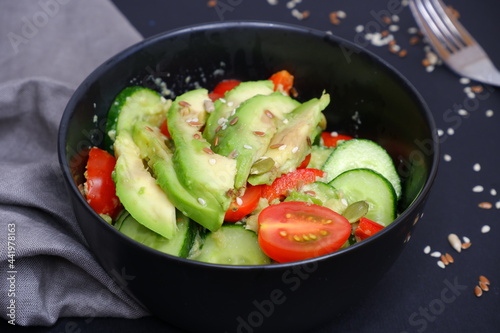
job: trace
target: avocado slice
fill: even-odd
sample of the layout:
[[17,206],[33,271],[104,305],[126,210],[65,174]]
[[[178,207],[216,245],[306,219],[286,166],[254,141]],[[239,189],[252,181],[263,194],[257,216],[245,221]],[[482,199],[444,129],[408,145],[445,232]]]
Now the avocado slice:
[[288,114],[279,126],[277,132],[273,137],[263,157],[274,161],[274,166],[267,172],[249,176],[248,182],[253,185],[266,184],[271,184],[275,179],[281,175],[295,170],[296,168],[305,158],[311,152],[311,144],[315,138],[321,131],[321,127],[319,126],[323,119],[322,112],[330,102],[330,98],[328,94],[324,94],[319,98],[314,98],[302,104],[292,112]]
[[269,95],[258,95],[251,98],[241,104],[233,115],[227,119],[229,120],[215,136],[214,151],[225,156],[234,155],[237,163],[237,171],[234,183],[235,190],[245,187],[252,167],[257,160],[266,152],[271,141],[277,130],[279,124],[284,118],[289,113],[298,107],[300,103],[287,96],[277,92]]
[[259,81],[253,81],[243,82],[226,93],[223,99],[219,99],[214,102],[214,110],[210,114],[208,118],[202,135],[212,144],[214,143],[214,139],[217,132],[221,125],[227,122],[228,118],[234,113],[241,103],[257,95],[268,95],[274,92],[274,85],[272,81],[268,80],[263,80]]
[[204,193],[202,200],[194,196],[192,192],[182,183],[178,176],[174,167],[173,156],[173,152],[165,145],[164,138],[157,128],[151,127],[148,123],[142,122],[138,122],[134,127],[133,136],[146,160],[148,165],[155,176],[157,183],[163,190],[171,201],[183,214],[199,224],[210,230],[217,230],[223,222],[224,216],[227,209],[223,210],[214,196],[209,193]]
[[202,135],[200,129],[204,126],[207,115],[206,104],[209,99],[207,89],[197,89],[188,92],[176,98],[167,114],[169,129],[175,148],[172,159],[177,178],[184,188],[199,202],[198,206],[207,206],[219,213],[220,219],[213,219],[205,221],[192,217],[186,209],[187,214],[196,221],[211,230],[215,230],[219,228],[223,221],[224,214],[233,198],[231,194],[234,187],[234,180],[236,173],[236,160],[218,154],[213,151],[210,144]]
[[132,136],[133,125],[141,119],[156,124],[161,118],[165,118],[165,114],[171,103],[163,98],[157,92],[144,88],[131,87],[124,90],[117,96],[114,106],[121,106],[116,111],[116,122],[112,126],[115,133],[114,150],[117,160],[113,177],[116,185],[116,193],[124,207],[139,223],[168,239],[173,238],[177,231],[175,207],[169,200],[165,194],[145,167],[142,159],[140,150],[134,142]]

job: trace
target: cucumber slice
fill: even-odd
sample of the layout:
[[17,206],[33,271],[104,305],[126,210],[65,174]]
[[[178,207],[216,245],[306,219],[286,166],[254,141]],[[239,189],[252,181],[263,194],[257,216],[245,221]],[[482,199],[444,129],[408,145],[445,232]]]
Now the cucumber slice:
[[216,264],[235,265],[264,265],[270,263],[270,259],[262,251],[258,243],[258,238],[256,233],[250,230],[245,229],[242,225],[224,225],[218,230],[207,235],[202,246],[201,250],[194,255],[189,257],[189,259]]
[[385,177],[373,170],[372,169],[355,169],[344,172],[328,183],[338,189],[342,189],[349,204],[363,200],[369,203],[369,210],[365,217],[383,225],[386,226],[393,222],[396,217],[396,209],[397,197],[392,185]]
[[327,172],[327,182],[332,180],[342,173],[349,170],[360,168],[364,168],[371,169],[379,173],[387,179],[393,187],[397,197],[399,199],[401,195],[401,183],[394,164],[391,158],[385,149],[373,141],[364,139],[353,139],[344,142],[337,146],[326,162],[322,169],[323,171]]
[[115,227],[117,229],[122,233],[140,243],[164,253],[184,258],[187,257],[195,239],[197,227],[195,223],[181,213],[177,211],[177,224],[178,230],[174,238],[170,240],[150,230],[138,222],[127,211],[123,211],[117,220]]

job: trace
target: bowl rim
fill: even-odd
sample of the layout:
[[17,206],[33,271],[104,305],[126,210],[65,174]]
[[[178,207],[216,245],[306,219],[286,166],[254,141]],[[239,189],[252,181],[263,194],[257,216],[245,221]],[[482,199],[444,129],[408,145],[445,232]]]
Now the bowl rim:
[[[378,55],[369,50],[330,32],[293,24],[269,21],[251,20],[229,21],[202,23],[185,26],[162,32],[142,40],[117,53],[101,64],[88,75],[79,85],[67,103],[60,121],[57,144],[59,163],[70,194],[76,196],[80,202],[95,218],[100,220],[119,237],[126,241],[147,251],[152,255],[179,262],[188,265],[204,266],[213,268],[237,270],[281,269],[329,260],[358,250],[365,245],[373,242],[387,233],[408,218],[410,214],[414,214],[413,208],[423,203],[431,188],[437,173],[439,161],[439,140],[437,134],[435,121],[431,112],[423,97],[410,81],[396,68]],[[120,62],[143,48],[156,43],[161,40],[200,31],[242,28],[269,29],[309,35],[313,38],[324,39],[346,47],[354,52],[364,54],[373,60],[381,68],[390,73],[392,77],[401,83],[405,88],[414,97],[423,117],[429,126],[432,138],[432,157],[430,169],[425,182],[417,196],[401,214],[389,225],[372,237],[334,252],[313,258],[292,262],[261,265],[231,265],[207,263],[179,257],[161,252],[136,241],[121,233],[115,228],[100,217],[87,203],[75,184],[71,171],[67,162],[66,143],[66,138],[68,134],[68,124],[76,108],[77,103],[91,85],[104,73],[115,64]]]

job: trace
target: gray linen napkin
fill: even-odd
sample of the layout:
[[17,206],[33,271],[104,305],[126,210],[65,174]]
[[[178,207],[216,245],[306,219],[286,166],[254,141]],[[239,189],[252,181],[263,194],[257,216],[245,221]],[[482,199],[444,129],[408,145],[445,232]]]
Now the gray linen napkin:
[[107,316],[133,318],[144,316],[148,313],[124,293],[115,282],[96,262],[86,245],[71,208],[58,164],[56,149],[57,132],[64,107],[78,84],[96,67],[117,52],[142,39],[111,2],[100,0],[0,0],[0,316],[15,325],[51,325],[60,317],[74,316],[88,318]]

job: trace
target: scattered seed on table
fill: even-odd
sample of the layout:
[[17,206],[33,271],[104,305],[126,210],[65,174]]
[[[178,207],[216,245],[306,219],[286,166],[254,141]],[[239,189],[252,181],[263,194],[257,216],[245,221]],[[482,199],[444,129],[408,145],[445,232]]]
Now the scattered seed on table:
[[447,161],[448,162],[452,160],[452,157],[448,154],[444,154],[443,157],[444,161]]
[[355,31],[358,33],[360,33],[364,31],[364,27],[363,25],[359,25],[355,27]]
[[454,263],[454,259],[449,253],[445,253],[445,256],[449,263]]
[[474,291],[476,297],[481,297],[483,293],[482,289],[479,286],[475,286]]
[[431,250],[431,247],[430,246],[426,246],[424,249],[424,253],[427,254],[429,254]]
[[498,209],[500,209],[500,201],[498,201],[495,203],[495,207]]
[[440,260],[438,262],[437,260],[437,265],[442,268],[444,269],[445,268],[445,264]]
[[463,77],[461,78],[460,79],[460,83],[465,85],[470,83],[470,79],[468,78]]
[[437,258],[441,257],[441,253],[439,251],[435,251],[430,254],[432,257],[436,257]]
[[479,287],[484,291],[489,291],[489,289],[488,285],[481,281],[479,283]]
[[485,112],[486,117],[492,117],[494,114],[493,110],[490,109]]
[[484,283],[488,285],[490,285],[490,282],[488,278],[487,279],[484,275],[480,275],[482,276],[479,276],[479,281]]
[[466,242],[462,244],[461,247],[461,248],[465,250],[466,249],[470,248],[471,244],[471,242]]
[[464,109],[460,109],[457,111],[459,115],[464,116],[468,116],[469,114],[470,113],[466,110]]
[[489,225],[484,225],[481,229],[481,231],[483,234],[488,233],[491,229]]
[[441,129],[437,129],[437,135],[441,137],[444,133],[445,132]]
[[447,134],[450,135],[450,136],[455,134],[455,130],[452,128],[448,128],[447,130]]
[[489,202],[482,202],[478,204],[478,207],[484,209],[490,209],[494,206]]
[[457,235],[452,233],[453,234],[449,234],[448,239],[449,242],[452,247],[459,253],[460,253],[462,248],[462,244],[458,236]]
[[470,239],[468,237],[464,236],[462,238],[464,243],[470,243]]
[[417,34],[419,30],[417,29],[419,28],[413,27],[409,27],[407,31],[410,34]]
[[479,172],[481,169],[481,165],[479,163],[475,163],[473,166],[473,170],[477,172]]
[[448,265],[450,263],[445,255],[441,255],[440,257],[440,261],[445,265]]
[[492,188],[491,190],[490,188],[490,195],[495,196],[497,195],[497,193],[496,189]]
[[478,193],[483,192],[484,188],[484,187],[480,185],[477,185],[473,187],[472,191],[476,193]]

